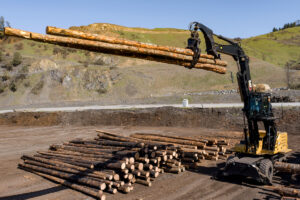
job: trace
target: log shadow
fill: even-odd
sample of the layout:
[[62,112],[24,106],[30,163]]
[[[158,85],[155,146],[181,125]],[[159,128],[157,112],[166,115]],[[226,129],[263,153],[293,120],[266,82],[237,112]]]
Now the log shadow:
[[[276,177],[278,177],[278,180],[279,184],[292,187],[298,189],[300,189],[300,175],[298,174],[293,174],[285,172],[278,172],[277,174],[276,172]],[[287,163],[300,164],[300,152],[294,152],[288,156],[287,157]]]
[[261,192],[258,193],[266,196],[262,199],[267,200],[280,200],[281,198],[281,196],[279,195],[275,195],[269,192],[273,192],[271,191],[267,191],[269,190],[261,189],[265,191]]
[[54,193],[63,190],[68,189],[65,187],[60,185],[49,188],[45,189],[44,189],[37,191],[25,193],[13,195],[1,197],[0,196],[0,200],[25,200],[33,198],[38,197],[52,193]]

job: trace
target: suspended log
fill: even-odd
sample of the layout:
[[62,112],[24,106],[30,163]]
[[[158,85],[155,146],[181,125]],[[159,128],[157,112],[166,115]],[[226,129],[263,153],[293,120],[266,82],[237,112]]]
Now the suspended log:
[[83,186],[57,177],[42,173],[34,171],[35,170],[30,170],[26,168],[26,170],[27,170],[40,176],[45,178],[49,180],[60,184],[67,187],[74,189],[78,191],[86,194],[101,200],[105,200],[106,198],[106,196],[104,195],[102,190],[98,190],[88,187]]
[[[126,46],[152,50],[163,51],[172,53],[185,55],[189,56],[193,56],[194,54],[192,50],[182,48],[165,46],[149,44],[139,42],[116,38],[114,37],[110,37],[102,35],[92,34],[72,30],[68,29],[62,29],[54,27],[48,26],[47,25],[46,32],[48,34],[55,35],[64,36],[82,39],[88,40],[97,41],[113,44],[118,44]],[[226,62],[219,60],[214,60],[214,57],[210,55],[205,54],[201,54],[203,55],[200,55],[200,61],[207,63],[211,64],[215,64],[223,66],[226,66],[227,64]],[[212,62],[208,60],[213,60]]]
[[[66,46],[99,52],[106,53],[114,54],[124,56],[140,58],[155,61],[171,64],[175,64],[184,66],[188,67],[193,58],[192,56],[188,56],[180,54],[173,53],[165,51],[143,48],[132,46],[123,45],[106,43],[97,41],[86,40],[74,38],[40,34],[29,32],[31,40],[34,40]],[[204,58],[200,58],[198,62],[194,67],[211,71],[223,74],[227,72],[225,66],[228,64],[222,61],[208,59]],[[5,28],[5,34],[8,35],[22,37],[24,38],[24,32],[20,30],[9,28]],[[25,35],[29,35],[27,32]]]
[[283,162],[275,162],[274,167],[275,169],[279,171],[286,172],[294,174],[300,174],[300,164],[285,163]]
[[[164,46],[140,42],[123,39],[102,35],[87,33],[75,30],[58,28],[50,26],[46,26],[46,33],[48,34],[62,36],[72,37],[81,39],[85,39],[89,40],[98,41],[114,44],[119,44],[144,48],[159,50],[164,51],[181,54],[186,55],[193,56],[193,51],[189,49],[180,48],[176,47]],[[201,57],[202,58],[214,59],[214,57],[210,55],[204,54],[202,54]]]

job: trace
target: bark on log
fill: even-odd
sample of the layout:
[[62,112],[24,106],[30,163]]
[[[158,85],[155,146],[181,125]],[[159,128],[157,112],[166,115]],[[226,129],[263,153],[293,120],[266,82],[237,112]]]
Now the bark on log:
[[59,157],[68,159],[72,159],[85,160],[91,162],[95,162],[111,160],[116,160],[118,159],[114,159],[113,155],[107,158],[99,157],[85,157],[77,155],[70,155],[66,154],[58,153],[55,151],[51,151],[45,152],[39,151],[38,153],[43,155],[50,156]]
[[138,179],[136,179],[136,183],[144,185],[150,187],[152,186],[152,183],[149,181]]
[[[58,28],[50,26],[46,26],[46,33],[48,34],[55,35],[72,37],[81,39],[85,39],[89,40],[98,41],[115,44],[119,44],[138,47],[159,50],[164,51],[181,54],[186,55],[193,56],[193,51],[189,49],[187,49],[176,47],[164,46],[140,42],[123,39],[102,35],[87,33],[79,31],[67,29]],[[210,59],[214,59],[214,57],[210,55],[204,54],[203,53],[200,57]]]
[[88,168],[78,166],[74,165],[59,161],[54,160],[46,159],[35,157],[24,155],[21,158],[21,159],[26,160],[32,160],[38,162],[40,162],[46,164],[50,164],[54,166],[60,167],[71,168],[80,171],[90,173],[92,173],[101,177],[104,179],[112,180],[113,178],[113,176],[104,172],[92,170]]
[[[83,153],[79,152],[71,151],[60,149],[59,149],[55,151],[47,151],[50,152],[63,155],[76,156],[84,157],[89,158],[110,158],[116,156],[113,154],[100,154],[102,155],[95,154]],[[46,153],[41,151],[40,151],[37,153]]]
[[125,185],[124,185],[120,187],[119,186],[118,191],[125,193],[129,193],[131,190],[131,188],[129,186]]
[[52,169],[58,171],[66,172],[67,173],[71,173],[84,176],[89,176],[94,178],[101,179],[103,181],[104,181],[106,177],[100,176],[99,175],[87,172],[80,171],[75,169],[64,167],[59,167],[47,164],[42,163],[40,162],[29,160],[25,160],[24,162],[25,164],[29,164],[38,166],[43,167],[48,169]]
[[94,150],[97,149],[102,150],[103,148],[103,151],[110,150],[118,151],[126,149],[125,147],[108,146],[104,146],[95,144],[84,144],[68,143],[64,143],[64,145],[69,146],[73,146],[87,148]]
[[118,141],[106,140],[98,140],[97,139],[96,144],[110,146],[128,147],[132,148],[134,147],[138,147],[143,148],[144,146],[144,144],[143,143],[133,142],[122,142]]
[[88,177],[83,177],[77,176],[73,174],[62,172],[57,171],[48,169],[41,167],[36,166],[27,164],[21,164],[20,162],[19,166],[22,168],[25,168],[44,173],[61,178],[69,180],[83,184],[98,188],[102,190],[103,190],[106,188],[106,184],[102,182],[87,178]]
[[106,196],[104,195],[102,190],[98,190],[88,187],[83,186],[57,177],[42,173],[33,170],[25,169],[28,170],[30,172],[34,173],[49,180],[60,184],[67,187],[74,189],[78,191],[86,194],[101,200],[105,200],[106,198]]
[[[111,44],[97,41],[93,41],[74,38],[40,34],[29,32],[26,35],[30,34],[30,38],[34,40],[50,43],[82,49],[88,50],[105,53],[109,53],[124,56],[140,58],[155,61],[186,66],[190,66],[190,62],[193,60],[192,56],[188,56],[159,50],[149,49],[123,45],[115,44]],[[224,66],[228,65],[222,61],[200,58],[198,62],[194,67],[211,71],[222,74],[226,73],[226,69]],[[5,34],[15,36],[24,37],[22,33],[26,31],[18,30],[12,30],[12,28],[5,28]]]
[[134,133],[134,135],[146,135],[155,136],[169,138],[174,139],[185,140],[199,142],[204,143],[208,143],[208,140],[204,139],[198,139],[186,137],[178,136],[174,136],[166,135],[151,133]]
[[72,146],[53,145],[51,145],[50,149],[53,150],[63,149],[65,150],[78,152],[85,153],[96,154],[100,155],[110,153],[108,154],[112,154],[118,150],[106,149],[98,149],[94,148],[94,149],[82,147]]
[[186,145],[191,145],[201,147],[203,148],[206,145],[200,142],[198,142],[183,140],[171,138],[168,138],[159,136],[155,136],[144,134],[134,134],[130,136],[136,138],[138,138],[147,139],[155,141],[159,141],[168,143],[172,143]]
[[279,171],[286,172],[294,174],[300,174],[300,164],[285,163],[283,162],[275,162],[274,167],[275,169]]
[[39,158],[50,159],[56,161],[67,163],[73,165],[82,167],[92,169],[94,169],[94,164],[89,164],[80,162],[76,161],[78,162],[69,159],[65,159],[53,156],[50,156],[38,154],[39,155],[34,155],[34,157]]
[[270,189],[277,192],[281,195],[284,196],[295,197],[300,198],[300,190],[294,189],[295,188],[290,188],[278,185],[276,186],[265,186],[265,188]]

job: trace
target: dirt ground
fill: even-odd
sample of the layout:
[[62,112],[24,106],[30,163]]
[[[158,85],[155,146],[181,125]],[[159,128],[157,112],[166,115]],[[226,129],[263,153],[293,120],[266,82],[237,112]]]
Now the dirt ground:
[[[46,150],[52,144],[58,144],[76,138],[92,138],[96,136],[95,129],[107,130],[117,133],[127,135],[138,132],[169,134],[170,135],[199,136],[218,136],[232,140],[236,140],[241,137],[241,133],[224,131],[219,129],[193,128],[157,127],[109,126],[56,126],[44,127],[0,126],[0,178],[0,199],[47,199],[51,200],[58,199],[92,199],[92,198],[80,193],[55,184],[36,175],[17,169],[17,165],[20,161],[21,154],[33,154],[39,150]],[[147,187],[137,184],[132,192],[128,194],[121,194],[111,195],[107,194],[107,198],[112,200],[117,199],[132,200],[163,199],[167,200],[180,199],[279,199],[279,195],[263,189],[251,181],[240,182],[242,180],[215,180],[211,178],[216,170],[216,163],[211,161],[204,161],[202,166],[196,171],[188,171],[178,174],[170,174],[166,173],[159,176],[153,183],[152,187]],[[300,153],[300,149],[299,145],[300,139],[300,134],[289,134],[289,142],[290,148],[293,148],[295,155]]]

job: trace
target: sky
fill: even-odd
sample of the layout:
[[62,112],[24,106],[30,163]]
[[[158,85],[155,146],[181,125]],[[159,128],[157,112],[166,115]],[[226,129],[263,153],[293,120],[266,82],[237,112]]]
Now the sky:
[[52,0],[48,1],[38,0],[0,0],[0,15],[10,22],[12,27],[29,31],[41,33],[45,33],[45,27],[48,25],[64,28],[72,26],[88,25],[94,23],[111,23],[131,27],[158,28],[174,28],[187,29],[190,22],[195,21],[202,23],[212,29],[214,33],[223,35],[231,38],[238,37],[245,38],[270,32],[275,27],[281,27],[286,23],[300,20],[300,0],[216,0],[212,1],[196,0],[107,0]]

